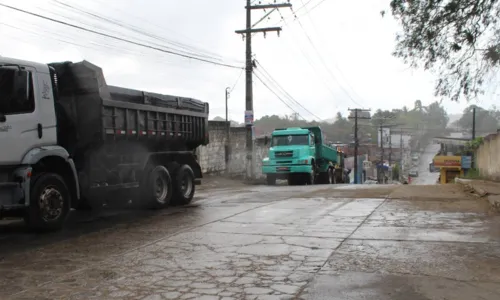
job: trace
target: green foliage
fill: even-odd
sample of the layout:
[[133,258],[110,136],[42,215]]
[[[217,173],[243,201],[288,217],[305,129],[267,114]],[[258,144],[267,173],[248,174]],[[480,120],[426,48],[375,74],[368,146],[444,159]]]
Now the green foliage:
[[482,175],[481,177],[479,170],[475,168],[471,168],[470,170],[469,168],[464,176],[461,176],[461,178],[468,179],[482,179]]
[[394,109],[391,111],[387,111],[377,110],[372,117],[372,123],[376,126],[381,118],[394,118],[392,123],[399,124],[404,124],[406,127],[437,130],[446,128],[449,119],[445,110],[438,102],[434,102],[427,106],[423,106],[421,100],[416,100],[414,106],[414,108],[410,110],[406,107],[402,109]]
[[[448,115],[442,106],[437,102],[432,103],[428,106],[423,106],[421,101],[417,100],[413,109],[405,108],[388,111],[377,110],[372,116],[372,120],[358,120],[359,127],[358,136],[360,144],[372,143],[373,144],[377,142],[379,121],[382,117],[393,117],[390,123],[400,125],[405,128],[421,129],[429,132],[429,136],[435,136],[441,133],[445,128],[448,122]],[[260,133],[267,134],[271,133],[276,128],[282,128],[298,126],[320,126],[325,134],[328,140],[332,142],[349,143],[353,142],[354,121],[345,117],[339,112],[334,122],[309,122],[299,119],[297,115],[287,116],[282,117],[275,115],[269,116],[265,116],[255,121],[255,126]]]
[[399,175],[400,168],[399,164],[395,164],[392,169],[392,179],[395,180],[399,180],[399,179],[400,173]]
[[496,107],[492,107],[489,111],[483,108],[475,105],[471,105],[466,108],[465,107],[462,117],[455,123],[460,127],[471,132],[472,131],[473,113],[473,108],[476,107],[476,133],[485,133],[496,132],[500,119],[500,111],[497,110]]
[[422,66],[426,69],[434,69],[439,75],[439,79],[436,85],[436,95],[450,98],[456,101],[463,96],[469,100],[482,92],[482,86],[488,75],[495,75],[500,65],[500,22],[498,22],[500,13],[500,2],[496,0],[412,0],[390,0],[390,6],[392,14],[401,26],[401,32],[396,35],[396,47],[394,55],[414,67]]
[[479,146],[483,143],[484,139],[483,137],[478,137],[473,140],[466,143],[465,147],[465,151],[467,152],[471,152],[474,151],[479,148]]

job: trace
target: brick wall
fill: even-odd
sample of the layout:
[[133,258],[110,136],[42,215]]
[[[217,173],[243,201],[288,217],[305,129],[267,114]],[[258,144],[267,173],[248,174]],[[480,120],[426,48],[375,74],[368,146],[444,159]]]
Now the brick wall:
[[[225,163],[226,152],[227,126],[225,121],[209,121],[209,137],[210,141],[209,145],[199,147],[197,152],[203,173],[212,174],[224,174],[228,169],[228,175],[233,176],[242,176],[246,174],[246,129],[243,127],[234,127],[230,128],[230,151],[228,164]],[[255,173],[258,178],[262,176],[261,171],[262,159],[268,154],[268,145],[265,144],[263,139],[257,139],[254,144],[255,168],[254,166]]]

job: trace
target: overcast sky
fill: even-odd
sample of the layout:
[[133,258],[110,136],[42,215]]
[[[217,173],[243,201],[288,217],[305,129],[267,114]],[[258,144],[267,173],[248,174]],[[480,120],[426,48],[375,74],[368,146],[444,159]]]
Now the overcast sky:
[[[340,110],[344,115],[348,108],[361,107],[375,109],[399,108],[405,105],[412,107],[415,100],[420,99],[426,105],[438,99],[433,97],[434,77],[428,72],[410,69],[391,55],[398,26],[391,16],[381,17],[380,11],[388,8],[389,0],[291,0],[298,19],[289,8],[277,11],[256,27],[282,26],[283,30],[279,38],[273,33],[254,35],[253,46],[255,57],[263,67],[257,70],[259,75],[266,71],[298,102],[313,114],[279,94],[293,110],[286,106],[258,80],[254,77],[254,109],[256,118],[273,114],[290,114],[295,110],[306,119],[330,119]],[[230,118],[243,123],[245,107],[244,90],[244,74],[238,69],[223,67],[174,56],[89,33],[0,7],[0,55],[41,62],[87,60],[102,67],[109,84],[155,92],[196,98],[210,103],[210,117],[225,116],[224,99],[225,88],[234,86],[229,103]],[[88,0],[84,1],[68,0],[63,1],[76,7],[135,27],[148,34],[163,37],[163,42],[60,5],[55,0],[1,0],[0,2],[77,25],[151,45],[169,46],[166,41],[174,41],[183,46],[196,47],[196,52],[210,53],[211,59],[216,55],[226,64],[241,66],[245,53],[245,42],[234,31],[245,27],[245,0]],[[499,96],[492,89],[480,98],[479,105],[490,107]],[[448,113],[460,113],[467,104],[444,100]],[[254,22],[264,16],[264,11],[254,11],[252,17]],[[273,84],[262,78],[270,87],[277,90]],[[282,15],[286,22],[280,22]]]

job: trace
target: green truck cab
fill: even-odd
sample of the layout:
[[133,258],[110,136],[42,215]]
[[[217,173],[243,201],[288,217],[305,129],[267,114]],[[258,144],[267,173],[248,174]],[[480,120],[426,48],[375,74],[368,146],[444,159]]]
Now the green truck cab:
[[324,184],[347,183],[349,172],[344,172],[344,163],[345,155],[339,148],[332,148],[324,144],[322,131],[320,127],[301,127],[297,128],[275,129],[272,134],[271,139],[271,145],[269,151],[269,157],[263,158],[262,171],[266,176],[268,185],[274,185],[277,179],[287,179],[289,185],[312,184]]

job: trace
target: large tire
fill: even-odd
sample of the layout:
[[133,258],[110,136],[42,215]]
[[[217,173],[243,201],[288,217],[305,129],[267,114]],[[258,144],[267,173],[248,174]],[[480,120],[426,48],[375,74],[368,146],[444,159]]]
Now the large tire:
[[38,231],[47,231],[58,230],[62,228],[69,214],[71,202],[71,194],[64,180],[60,175],[53,173],[41,173],[31,178],[30,195],[30,202],[24,218],[26,223],[30,229]]
[[172,185],[172,181],[169,171],[163,166],[159,165],[149,170],[145,171],[147,176],[142,182],[140,190],[142,195],[140,201],[145,204],[148,208],[157,209],[167,208],[171,201],[173,193]]
[[266,177],[266,181],[267,185],[276,185],[276,176],[269,174]]
[[195,178],[194,173],[192,169],[189,165],[181,165],[176,172],[175,179],[173,184],[174,194],[174,199],[173,201],[175,205],[186,205],[190,204],[194,196],[195,192]]
[[305,182],[303,182],[307,185],[314,185],[316,180],[316,171],[314,165],[311,173],[306,173],[305,176]]

